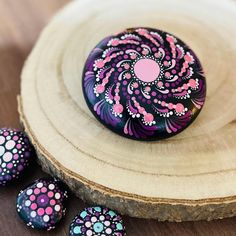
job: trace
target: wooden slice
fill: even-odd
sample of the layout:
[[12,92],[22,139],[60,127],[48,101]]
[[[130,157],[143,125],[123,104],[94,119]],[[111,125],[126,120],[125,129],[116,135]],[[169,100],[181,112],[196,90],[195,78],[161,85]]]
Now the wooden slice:
[[[44,170],[63,179],[77,196],[91,203],[105,205],[122,213],[137,217],[174,221],[212,219],[227,217],[236,215],[236,99],[236,43],[236,2],[229,0],[224,1],[202,0],[198,1],[190,0],[128,0],[78,0],[71,3],[56,16],[44,31],[25,65],[22,76],[21,95],[19,99],[19,110],[22,122],[28,134],[35,145]],[[87,107],[82,94],[81,82],[82,71],[86,58],[93,47],[106,36],[136,26],[154,27],[172,33],[184,41],[197,53],[205,70],[208,89],[206,103],[201,113],[194,123],[182,133],[169,139],[155,142],[140,142],[120,137],[107,129],[96,120]]]

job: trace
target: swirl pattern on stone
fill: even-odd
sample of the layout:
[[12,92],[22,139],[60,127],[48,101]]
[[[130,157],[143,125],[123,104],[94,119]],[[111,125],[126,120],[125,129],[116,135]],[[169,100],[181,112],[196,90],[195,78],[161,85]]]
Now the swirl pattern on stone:
[[128,29],[121,33],[107,37],[100,42],[92,51],[87,60],[84,68],[82,85],[85,98],[88,106],[97,119],[111,130],[121,135],[132,139],[143,140],[156,140],[170,137],[184,130],[197,116],[202,108],[205,101],[206,91],[206,84],[203,69],[198,59],[193,51],[182,41],[171,34],[156,29],[148,28],[135,28]]

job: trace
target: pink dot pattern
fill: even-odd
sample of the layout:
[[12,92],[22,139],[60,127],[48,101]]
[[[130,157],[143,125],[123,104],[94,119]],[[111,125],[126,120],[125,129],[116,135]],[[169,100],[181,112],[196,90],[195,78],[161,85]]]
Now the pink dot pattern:
[[68,197],[68,193],[64,184],[57,179],[53,178],[45,179],[40,179],[35,182],[19,193],[17,199],[17,211],[21,219],[29,226],[33,228],[50,230],[55,228],[56,224],[60,221],[65,214],[66,208],[66,204]]
[[18,178],[22,174],[25,169],[30,163],[34,156],[34,149],[25,133],[21,131],[13,129],[4,128],[0,130],[0,186],[4,186],[11,181]]

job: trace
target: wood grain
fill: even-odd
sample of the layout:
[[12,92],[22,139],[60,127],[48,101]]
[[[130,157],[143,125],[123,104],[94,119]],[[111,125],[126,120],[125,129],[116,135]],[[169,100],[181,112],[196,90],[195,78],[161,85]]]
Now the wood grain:
[[[1,103],[0,108],[0,126],[19,127],[19,118],[17,112],[16,94],[19,94],[20,73],[24,62],[34,43],[38,36],[40,31],[54,12],[68,1],[52,0],[43,0],[39,1],[35,0],[22,0],[18,1],[12,0],[0,0],[0,99]],[[0,189],[0,236],[13,236],[22,235],[26,236],[41,235],[53,235],[64,236],[68,235],[68,227],[75,214],[85,206],[83,202],[76,198],[72,197],[65,220],[62,223],[56,230],[48,233],[28,229],[19,219],[15,210],[15,201],[16,195],[21,188],[36,179],[45,175],[37,165],[30,169],[26,176],[16,185],[10,186],[6,188]],[[236,218],[207,222],[161,223],[151,220],[144,220],[125,217],[125,221],[127,228],[128,236],[142,236],[146,235],[151,236],[173,235],[190,236],[200,235],[205,236],[211,235],[218,236],[234,236],[236,231]]]
[[[57,14],[46,27],[29,57],[22,73],[21,94],[19,101],[19,110],[22,122],[37,150],[40,163],[46,171],[63,179],[75,194],[89,202],[108,206],[124,214],[135,217],[174,221],[200,220],[205,219],[209,220],[235,216],[236,212],[236,146],[234,141],[236,137],[236,125],[234,121],[236,116],[236,95],[234,91],[236,84],[234,66],[236,62],[235,45],[231,38],[236,37],[235,17],[236,7],[233,1],[207,0],[196,1],[184,0],[168,0],[163,3],[161,0],[131,0],[127,4],[125,0],[100,0],[98,6],[96,0],[80,0],[73,2]],[[93,117],[83,98],[81,83],[81,76],[85,61],[89,53],[100,39],[134,25],[138,25],[162,29],[172,33],[187,42],[199,57],[206,74],[208,91],[205,105],[197,120],[184,132],[167,140],[152,142],[139,142],[123,138],[106,129]]]

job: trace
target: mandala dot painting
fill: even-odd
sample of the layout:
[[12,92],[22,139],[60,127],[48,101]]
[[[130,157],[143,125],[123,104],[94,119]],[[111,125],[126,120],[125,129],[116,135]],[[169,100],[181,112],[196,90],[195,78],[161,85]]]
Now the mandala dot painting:
[[45,178],[43,179],[39,179],[29,186],[20,192],[17,197],[17,211],[20,217],[29,227],[39,229],[43,229],[50,230],[55,228],[55,227],[65,214],[66,209],[66,205],[68,197],[68,192],[65,186],[62,182],[55,178]]
[[125,230],[121,216],[112,210],[98,206],[96,207],[90,207],[83,210],[80,214],[76,216],[71,225],[69,235],[72,236],[110,236],[124,236],[126,235]]
[[0,131],[0,186],[4,186],[14,180],[18,179],[19,177],[29,165],[32,160],[34,159],[35,155],[34,149],[29,139],[24,132],[14,129],[2,128]]
[[173,35],[156,29],[148,28],[133,28],[128,29],[121,33],[107,37],[100,42],[92,51],[88,57],[84,68],[82,84],[85,99],[90,110],[99,121],[108,128],[118,134],[132,139],[141,140],[157,140],[170,137],[184,130],[187,126],[191,124],[198,115],[204,105],[206,94],[206,83],[203,70],[199,60],[193,51],[182,41]]

